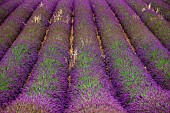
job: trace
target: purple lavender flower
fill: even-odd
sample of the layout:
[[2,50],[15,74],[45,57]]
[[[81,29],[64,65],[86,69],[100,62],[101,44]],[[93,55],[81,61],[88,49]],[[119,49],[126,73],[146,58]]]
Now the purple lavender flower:
[[170,5],[170,1],[168,0],[162,0],[169,5]]
[[6,80],[6,82],[0,82],[0,106],[4,108],[5,104],[16,98],[21,91],[21,89],[23,86],[30,72],[37,60],[38,54],[39,48],[40,50],[41,42],[42,40],[45,35],[45,31],[48,26],[48,21],[52,15],[53,9],[54,9],[57,2],[56,0],[47,1],[45,0],[42,2],[45,6],[40,6],[36,9],[31,17],[28,22],[27,25],[17,39],[13,44],[1,61],[0,66],[0,76],[2,79],[2,81]]
[[4,22],[0,27],[0,61],[1,59],[8,49],[12,44],[21,31],[23,29],[24,25],[31,15],[33,11],[40,2],[42,0],[26,0],[25,2],[18,7],[17,7],[15,11],[11,13],[11,14]]
[[[150,3],[151,7],[152,7],[156,10],[159,11],[160,11],[160,12],[163,16],[163,17],[169,21],[170,23],[170,6],[162,1],[163,0],[141,0],[143,1],[149,5]],[[168,3],[169,2],[170,4],[169,0],[165,1]]]
[[[37,62],[34,68],[29,77],[29,79],[23,89],[23,93],[11,104],[5,109],[5,113],[9,113],[14,112],[15,109],[19,109],[17,110],[21,112],[31,113],[35,112],[50,113],[63,113],[64,108],[67,101],[66,99],[68,86],[67,76],[68,78],[69,55],[69,40],[71,28],[71,12],[73,4],[73,0],[62,0],[58,2],[58,3],[53,16],[50,21],[52,22],[49,28],[49,31],[43,43],[43,45],[39,53],[39,57]],[[55,15],[58,15],[61,10],[63,12],[61,13],[62,19],[57,21],[52,21],[53,20],[55,20]],[[65,33],[61,32],[60,30],[64,31],[65,31]],[[26,112],[26,108],[30,109]],[[64,21],[67,19],[67,22]],[[57,29],[61,29],[59,30],[55,30]]]
[[24,0],[11,0],[5,3],[0,6],[0,24],[4,21],[6,17],[10,15],[11,12],[15,10],[15,8],[19,6],[23,1]]
[[119,2],[107,0],[110,5],[112,9],[116,14],[125,31],[130,39],[130,40],[134,47],[138,56],[146,67],[147,67],[147,69],[150,73],[154,79],[162,88],[166,89],[170,89],[170,52],[165,48],[162,45],[152,33],[148,29],[144,24],[133,10],[122,0]]
[[[105,50],[105,57],[109,72],[107,73],[111,76],[113,85],[114,86],[116,90],[116,94],[122,104],[123,107],[127,109],[127,111],[131,113],[147,111],[148,112],[153,112],[154,109],[154,113],[161,112],[159,111],[163,112],[166,110],[167,113],[169,112],[170,102],[170,100],[169,93],[161,89],[152,78],[143,65],[140,60],[132,49],[131,44],[127,42],[127,38],[119,22],[105,1],[99,0],[90,0],[93,11],[95,15],[98,28],[101,38],[104,50]],[[108,3],[113,2],[115,3],[114,7],[118,4],[123,4],[120,0],[119,2],[111,0],[113,1],[112,2],[108,0]],[[125,7],[123,7],[120,5],[118,10],[120,10]],[[136,104],[136,107],[133,106]]]
[[67,113],[93,113],[125,113],[126,111],[124,110],[116,99],[114,99],[114,92],[112,88],[111,83],[108,76],[106,75],[104,65],[101,59],[101,54],[100,50],[96,36],[97,36],[93,21],[93,14],[90,7],[88,0],[76,0],[74,6],[75,15],[74,20],[74,43],[73,47],[74,49],[73,60],[75,65],[73,67],[70,73],[71,77],[69,95],[69,103],[68,108],[64,111]]
[[0,0],[0,5],[4,4],[6,2],[10,0]]
[[[125,0],[130,7],[132,7],[132,9],[134,9],[137,14],[141,17],[141,19],[148,27],[153,33],[156,37],[157,38],[158,38],[165,47],[170,51],[170,23],[168,21],[164,20],[162,16],[158,13],[152,9],[151,10],[151,6],[149,6],[146,4],[141,0]],[[169,9],[170,11],[170,6]]]

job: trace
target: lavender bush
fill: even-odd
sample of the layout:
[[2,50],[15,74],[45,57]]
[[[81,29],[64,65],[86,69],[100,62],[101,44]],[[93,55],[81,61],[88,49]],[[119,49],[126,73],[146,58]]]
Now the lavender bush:
[[99,48],[96,36],[96,30],[95,30],[93,21],[92,12],[88,0],[75,0],[74,9],[75,13],[74,24],[74,44],[73,49],[74,47],[74,53],[73,57],[75,62],[74,68],[70,71],[71,79],[69,97],[70,102],[69,103],[68,109],[65,110],[65,113],[125,113],[126,111],[122,108],[117,100],[113,98],[114,92],[111,88],[111,85],[108,76],[106,75],[104,65],[101,59],[101,55],[100,48]]
[[[162,1],[163,0],[142,0],[149,5],[150,3],[152,8],[153,7],[155,10],[159,10],[161,14],[162,14],[164,18],[168,20],[170,23],[170,6]],[[169,2],[169,0],[166,1]]]
[[36,9],[31,17],[28,22],[27,25],[17,39],[13,44],[1,61],[0,64],[0,75],[2,82],[0,82],[0,107],[4,107],[7,103],[16,98],[21,91],[21,89],[25,82],[27,78],[27,77],[35,63],[36,62],[39,49],[40,49],[41,43],[45,35],[46,28],[48,27],[48,21],[52,15],[53,9],[54,9],[57,2],[58,1],[54,0],[48,1],[44,0],[40,6]]
[[0,27],[0,61],[8,49],[12,44],[23,28],[24,27],[24,23],[26,23],[29,18],[33,12],[33,11],[40,2],[42,0],[27,0],[22,4],[13,12],[12,13],[4,22]]
[[9,0],[0,0],[0,5],[1,5],[8,1]]
[[[4,113],[9,113],[14,112],[16,108],[17,109],[21,112],[26,112],[30,113],[43,111],[42,112],[42,113],[46,112],[55,113],[63,113],[63,110],[66,103],[66,94],[68,86],[67,79],[68,75],[69,57],[69,40],[71,28],[71,16],[72,4],[72,0],[61,0],[57,5],[53,16],[51,20],[52,23],[49,28],[49,31],[44,42],[39,54],[39,58],[30,76],[29,80],[28,80],[24,89],[24,93],[12,104],[8,107],[6,108],[6,112]],[[63,19],[55,21],[56,19],[56,15],[60,15]],[[27,112],[26,106],[31,111]],[[34,106],[34,109],[30,107]],[[64,21],[67,20],[67,22]]]
[[162,0],[169,5],[170,5],[170,1],[168,0]]
[[153,33],[162,43],[166,48],[170,51],[170,23],[162,18],[161,15],[160,15],[153,10],[146,4],[141,0],[124,0],[128,3],[126,4],[129,4],[131,8],[132,7],[141,18],[141,19],[148,27]]
[[123,27],[128,36],[129,36],[130,40],[134,47],[138,56],[146,67],[147,67],[147,69],[150,73],[155,81],[163,88],[166,89],[170,89],[170,54],[168,50],[162,46],[162,45],[152,33],[148,29],[136,14],[123,0],[119,0],[119,2],[108,0],[107,0],[111,7],[113,11],[114,11]]
[[23,1],[24,0],[11,0],[5,3],[0,6],[0,24],[4,21],[7,16],[9,16],[12,11],[15,10],[16,6],[17,8],[19,4],[20,5]]
[[[105,1],[99,0],[89,0],[91,1],[91,5],[95,15],[97,24],[102,41],[103,47],[105,51],[106,56],[105,54],[106,62],[107,64],[109,69],[109,73],[108,73],[112,79],[113,86],[114,86],[116,90],[116,94],[123,107],[126,108],[129,113],[153,112],[155,113],[162,112],[167,113],[170,111],[169,107],[170,107],[169,101],[170,103],[170,98],[169,93],[161,89],[152,78],[143,65],[140,60],[135,54],[132,50],[132,49],[126,40],[126,36],[123,31],[120,24],[110,8],[109,7]],[[111,0],[114,2],[116,2],[116,0]],[[121,4],[120,0],[119,2],[117,2]]]

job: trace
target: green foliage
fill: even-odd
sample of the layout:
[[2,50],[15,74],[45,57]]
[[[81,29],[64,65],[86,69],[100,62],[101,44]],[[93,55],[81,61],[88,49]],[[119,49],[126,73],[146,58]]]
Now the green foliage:
[[169,85],[170,75],[170,71],[166,77],[166,79],[165,84],[168,85]]
[[170,77],[169,78],[170,74],[168,72],[168,64],[170,63],[169,59],[161,58],[158,57],[160,53],[159,52],[158,50],[155,50],[151,52],[152,57],[155,63],[156,67],[160,70],[160,69],[164,71],[164,73],[168,74],[167,75],[166,79],[168,80]]
[[[44,74],[52,75],[52,74],[56,72],[55,68],[56,66],[62,67],[61,66],[63,67],[64,65],[58,60],[56,60],[52,58],[47,58],[44,60],[43,61],[40,66],[39,69],[39,73]],[[54,66],[55,64],[55,67]]]
[[52,58],[46,58],[41,64],[41,66],[46,67],[48,69],[53,70],[53,65],[55,65],[56,63],[56,65],[59,64],[57,65],[63,66],[63,64],[61,64],[61,62]]
[[112,49],[118,49],[116,48],[120,47],[121,44],[122,43],[116,40],[115,41],[113,45],[112,43]]
[[170,78],[170,74],[168,70],[169,70],[168,67],[169,62],[170,63],[168,59],[158,59],[160,60],[156,60],[156,65],[159,69],[163,70],[166,75],[167,73],[166,79],[168,80]]
[[25,44],[20,44],[16,46],[17,47],[12,48],[12,53],[14,54],[17,61],[21,60],[22,54],[29,52],[28,51],[28,46]]
[[51,46],[49,46],[47,51],[44,52],[44,56],[50,57],[48,56],[54,56],[54,54],[61,55],[63,54],[57,50],[61,48],[57,46],[59,45],[55,46],[57,47]]
[[122,60],[124,59],[121,58],[117,58],[116,61],[117,64],[120,65],[124,62]]
[[33,91],[38,94],[44,94],[48,88],[47,85],[48,87],[48,83],[47,83],[45,79],[45,82],[42,78],[38,78],[37,83],[34,83],[33,87]]
[[38,94],[41,94],[43,92],[44,94],[44,91],[42,91],[42,87],[44,87],[39,85],[34,85],[33,87],[33,91]]
[[[123,83],[125,87],[125,91],[126,90],[131,92],[130,98],[134,98],[134,96],[139,94],[139,92],[142,96],[146,96],[146,91],[142,93],[141,91],[140,93],[140,86],[142,85],[140,85],[142,81],[142,78],[140,76],[142,72],[143,71],[139,71],[137,66],[132,66],[132,58],[126,57],[124,56],[117,58],[118,56],[122,56],[119,54],[114,53],[114,57],[116,58],[115,63],[113,66],[113,68],[119,68],[119,70],[120,74],[124,77],[124,81]],[[147,89],[142,89],[145,90]]]
[[[55,60],[50,58],[46,58],[42,63],[41,65],[49,69],[52,67],[53,63]],[[57,61],[57,63],[58,63],[58,62]]]
[[153,58],[153,60],[156,60],[157,58],[158,52],[159,54],[158,50],[153,50],[151,53],[151,54]]
[[160,69],[167,70],[166,66],[167,67],[166,65],[169,63],[169,60],[167,59],[157,57],[160,55],[158,54],[162,54],[157,50],[154,50],[151,52],[152,60],[155,61],[156,66]]
[[156,67],[160,70],[160,69],[164,71],[165,74],[167,74],[166,79],[168,80],[170,77],[169,78],[170,74],[168,72],[168,64],[170,64],[170,63],[169,59],[161,58],[157,57],[160,55],[158,54],[162,54],[157,50],[155,50],[151,52],[152,57],[154,62],[155,62]]
[[[57,76],[53,77],[53,75],[56,71],[55,66],[54,68],[55,63],[56,65],[60,65],[61,67],[62,63],[61,65],[60,61],[50,58],[46,58],[40,65],[38,70],[39,74],[38,73],[36,82],[34,82],[30,89],[31,90],[27,93],[30,94],[31,94],[32,91],[36,93],[37,94],[47,94],[47,90],[56,90],[57,88],[56,86],[52,85],[49,84],[53,83],[58,82],[58,78]],[[48,96],[50,96],[49,94]]]
[[[126,89],[129,93],[130,90],[130,100],[128,100],[132,102],[136,100],[136,96],[141,96],[143,98],[147,98],[147,94],[150,89],[149,87],[145,87],[142,87],[142,90],[141,88],[141,84],[143,84],[142,81],[143,81],[141,77],[140,79],[140,76],[138,76],[132,81],[128,81],[127,79],[127,82],[124,82],[124,85],[128,87],[124,87],[126,88],[125,91]],[[146,86],[147,86],[147,84],[149,85],[151,83],[147,83],[146,84],[144,83]]]
[[9,87],[7,80],[7,79],[4,73],[3,73],[1,74],[0,75],[0,90],[8,90],[8,85]]
[[36,31],[35,30],[34,27],[30,27],[28,31],[28,32],[32,33]]
[[120,58],[118,57],[117,59],[117,55],[118,54],[114,53],[114,57],[116,58],[115,63],[113,66],[115,68],[121,68],[125,67],[125,68],[131,65],[132,61],[132,58],[128,59],[129,58]]
[[106,27],[105,25],[105,29],[108,36],[110,33],[111,32],[113,32],[112,27],[113,29],[113,25],[109,23],[109,22],[108,18],[104,16],[102,19],[102,22],[105,23]]
[[56,51],[56,48],[54,47],[49,47],[48,50],[49,51],[52,53]]
[[95,92],[99,91],[102,86],[99,82],[99,78],[94,78],[96,77],[88,74],[86,74],[90,72],[85,72],[84,76],[83,76],[79,79],[81,83],[78,85],[78,89],[79,89],[84,92],[88,94],[88,96],[91,96],[91,92],[94,91]]
[[133,67],[133,68],[130,69],[132,70],[128,69],[122,69],[122,71],[120,71],[120,73],[123,77],[124,76],[127,81],[126,83],[127,87],[131,86],[132,84],[136,84],[140,82],[141,80],[139,76],[140,72],[137,71],[137,67]]
[[80,80],[84,82],[83,86],[82,84],[82,89],[86,89],[92,87],[91,80],[90,82],[90,77],[88,76],[83,76]]
[[91,64],[94,59],[95,58],[88,57],[87,53],[84,52],[84,53],[79,54],[78,58],[79,60],[78,66],[82,68],[86,68],[92,65],[93,64]]
[[124,70],[126,71],[123,70],[119,72],[121,73],[120,74],[125,77],[128,78],[130,77],[128,76],[132,74],[130,70]]
[[[148,50],[150,48],[151,45],[149,43],[146,43],[143,45],[143,48],[144,50]],[[142,38],[143,39],[143,38]],[[143,40],[142,41],[143,41]]]
[[[136,66],[134,66],[130,69],[125,69],[127,70],[123,69],[122,70],[121,72],[120,70],[121,75],[125,77],[128,81],[135,84],[136,83],[140,81],[139,78],[140,80],[139,76],[141,72],[138,71]],[[136,77],[137,77],[137,78],[136,79]]]
[[170,79],[170,73],[169,71],[167,78],[168,79]]
[[42,75],[38,75],[38,77],[36,81],[37,82],[34,82],[32,86],[33,92],[35,92],[37,94],[46,94],[46,91],[49,90],[56,90],[57,87],[49,84],[52,83],[53,83],[58,81],[58,77],[53,78],[52,75],[44,74],[45,75],[40,76]]
[[168,64],[168,60],[164,59],[159,59],[156,64],[158,68],[164,69],[165,65],[166,65]]
[[[0,90],[8,90],[9,88],[8,89],[9,85],[9,81],[11,81],[11,78],[7,77],[5,74],[4,69],[0,74]],[[6,67],[6,69],[7,69],[7,68]]]

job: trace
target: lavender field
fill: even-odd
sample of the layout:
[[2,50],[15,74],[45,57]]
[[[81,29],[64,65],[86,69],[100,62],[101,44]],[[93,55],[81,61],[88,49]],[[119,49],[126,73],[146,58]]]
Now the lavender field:
[[170,113],[170,0],[0,0],[0,113]]

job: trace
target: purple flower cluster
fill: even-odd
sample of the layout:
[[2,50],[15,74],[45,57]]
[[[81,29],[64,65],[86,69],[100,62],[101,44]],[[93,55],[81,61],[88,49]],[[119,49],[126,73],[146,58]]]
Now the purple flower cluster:
[[[127,37],[123,31],[119,22],[105,1],[99,0],[89,0],[91,1],[91,5],[96,18],[97,25],[102,41],[103,47],[105,51],[105,54],[106,62],[108,66],[110,72],[108,73],[111,77],[112,78],[113,86],[115,86],[117,96],[122,104],[127,110],[128,112],[133,113],[146,111],[147,112],[154,112],[154,113],[167,111],[166,112],[168,113],[170,111],[169,106],[170,108],[170,98],[169,93],[161,89],[152,78],[150,74],[149,75],[147,71],[140,60],[135,54],[132,50],[132,49],[126,40]],[[122,10],[120,9],[125,8],[120,4],[124,4],[120,1],[114,0],[107,1],[110,3],[114,2],[114,6],[117,6],[118,3],[120,7],[116,9],[118,10]],[[124,13],[128,12],[127,7],[125,12],[121,11]]]
[[[170,23],[168,21],[164,20],[162,16],[152,9],[146,4],[141,0],[125,0],[128,5],[134,9],[134,10],[141,18],[141,19],[148,27],[153,33],[161,42],[170,52]],[[170,6],[169,9],[170,11]]]
[[[20,97],[9,106],[6,108],[5,113],[11,113],[16,109],[17,109],[21,112],[26,112],[26,106],[29,110],[29,113],[39,112],[42,111],[42,113],[62,113],[66,103],[66,98],[68,86],[67,77],[68,77],[69,57],[69,40],[71,28],[71,12],[73,4],[73,0],[62,0],[58,2],[58,3],[53,16],[51,20],[52,23],[49,28],[49,31],[43,43],[43,45],[41,49],[39,54],[39,58],[31,74],[29,79],[26,83],[26,84]],[[62,12],[60,16],[62,16],[62,20],[54,21],[55,20],[55,16],[59,14],[59,12]],[[68,22],[63,21],[68,18]],[[34,106],[33,108],[31,107]]]
[[11,105],[6,108],[5,110],[1,111],[1,113],[49,113],[49,109],[53,107],[55,105],[47,104],[47,102],[51,101],[47,98],[43,98],[45,97],[41,95],[35,96],[30,97],[29,95],[25,94],[26,95],[22,95],[14,101],[13,101]]
[[42,41],[45,35],[46,28],[48,27],[48,21],[52,15],[53,9],[54,9],[57,2],[56,0],[47,1],[45,0],[42,2],[43,6],[42,8],[42,5],[37,8],[29,20],[26,27],[24,28],[22,32],[17,38],[10,49],[7,52],[3,58],[0,63],[0,81],[1,79],[0,86],[0,106],[4,108],[4,105],[17,97],[21,90],[27,78],[27,77],[37,60],[39,50],[41,45],[41,41]]
[[[160,12],[164,17],[166,19],[170,22],[170,6],[162,1],[163,0],[141,0],[143,1],[149,5],[150,3],[152,8],[153,6],[154,9],[158,11],[159,9]],[[168,0],[165,2],[170,3],[170,1]]]
[[169,5],[170,5],[170,1],[168,0],[162,0]]
[[26,23],[26,22],[29,18],[33,12],[33,11],[40,2],[42,0],[26,0],[25,2],[18,7],[16,9],[3,23],[0,27],[0,61],[8,49],[12,44],[23,28],[24,27],[24,23]]
[[93,20],[93,14],[89,3],[88,0],[75,0],[74,7],[75,14],[74,21],[74,39],[75,39],[73,44],[74,52],[73,59],[74,57],[75,64],[70,73],[71,77],[70,87],[69,94],[69,103],[68,107],[65,111],[65,113],[84,113],[82,112],[89,113],[126,113],[126,112],[122,107],[119,102],[115,99],[113,95],[115,94],[112,88],[111,83],[109,80],[109,78],[106,74],[105,70],[105,66],[101,59],[101,54],[100,49],[98,45],[96,31]]
[[1,5],[8,1],[9,0],[0,0],[0,5]]
[[128,36],[129,36],[130,40],[134,47],[138,56],[146,67],[147,67],[147,69],[150,73],[154,79],[161,87],[166,89],[170,89],[170,52],[165,48],[162,45],[158,40],[152,33],[152,32],[148,30],[148,29],[140,19],[138,15],[122,0],[118,0],[121,2],[116,2],[115,0],[111,1],[112,0],[107,0],[111,7],[113,11],[114,11],[123,27]]
[[0,6],[0,24],[4,21],[6,17],[10,15],[11,12],[15,10],[15,8],[19,6],[23,1],[24,0],[9,0],[9,1],[5,3]]

